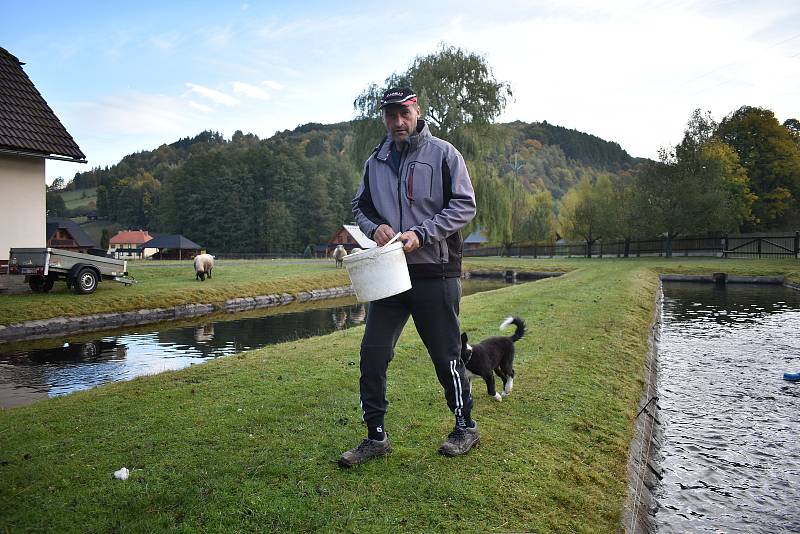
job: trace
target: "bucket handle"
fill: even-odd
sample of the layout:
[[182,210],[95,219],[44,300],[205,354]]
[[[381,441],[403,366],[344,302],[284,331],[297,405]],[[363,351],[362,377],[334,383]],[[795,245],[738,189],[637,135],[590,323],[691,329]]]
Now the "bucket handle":
[[399,239],[402,234],[398,231],[386,244],[379,248],[374,248],[369,254],[369,259],[374,261],[392,244]]
[[402,234],[399,232],[393,236],[381,249],[381,250],[385,249],[390,245],[396,241]]

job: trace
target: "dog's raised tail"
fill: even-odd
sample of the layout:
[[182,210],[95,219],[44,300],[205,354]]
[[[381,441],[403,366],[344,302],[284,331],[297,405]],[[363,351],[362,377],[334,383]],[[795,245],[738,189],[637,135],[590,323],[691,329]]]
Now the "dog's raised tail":
[[512,324],[515,325],[516,329],[515,333],[510,337],[512,342],[515,342],[523,337],[525,329],[525,324],[523,320],[517,317],[510,316],[505,320],[501,323],[500,328],[502,331]]

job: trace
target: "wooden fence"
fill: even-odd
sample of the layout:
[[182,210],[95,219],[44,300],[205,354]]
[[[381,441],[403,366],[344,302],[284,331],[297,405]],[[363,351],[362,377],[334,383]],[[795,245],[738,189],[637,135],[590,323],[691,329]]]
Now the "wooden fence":
[[505,256],[542,258],[565,257],[629,257],[652,256],[696,256],[732,258],[800,258],[800,231],[793,234],[777,234],[727,235],[695,237],[683,237],[667,239],[597,241],[589,248],[585,242],[547,245],[534,245],[514,247],[485,247],[463,250],[466,257]]

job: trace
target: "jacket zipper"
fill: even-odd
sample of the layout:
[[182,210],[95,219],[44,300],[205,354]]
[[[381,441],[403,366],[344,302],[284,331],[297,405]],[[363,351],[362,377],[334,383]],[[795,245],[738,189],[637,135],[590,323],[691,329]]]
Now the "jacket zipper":
[[399,232],[403,232],[403,222],[402,189],[402,185],[403,165],[405,161],[409,147],[404,144],[403,153],[402,152],[398,168],[398,183],[397,187],[398,195],[398,200],[400,227],[398,230]]

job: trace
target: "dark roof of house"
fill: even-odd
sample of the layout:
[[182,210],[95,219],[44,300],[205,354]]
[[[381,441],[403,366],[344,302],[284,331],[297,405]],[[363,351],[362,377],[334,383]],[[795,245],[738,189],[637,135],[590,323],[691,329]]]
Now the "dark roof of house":
[[44,157],[61,156],[76,160],[85,160],[85,156],[21,67],[24,63],[0,46],[0,149],[33,153]]
[[136,248],[148,248],[171,249],[201,249],[202,247],[182,235],[177,235],[163,234],[155,237],[151,240],[140,245]]
[[473,232],[466,238],[464,240],[464,244],[471,244],[475,243],[479,244],[488,242],[488,240],[484,234],[484,229],[478,229]]
[[61,228],[65,229],[72,237],[79,246],[96,248],[97,246],[93,241],[79,225],[73,221],[67,218],[62,218],[52,217],[46,219],[46,240],[50,240],[58,229]]

